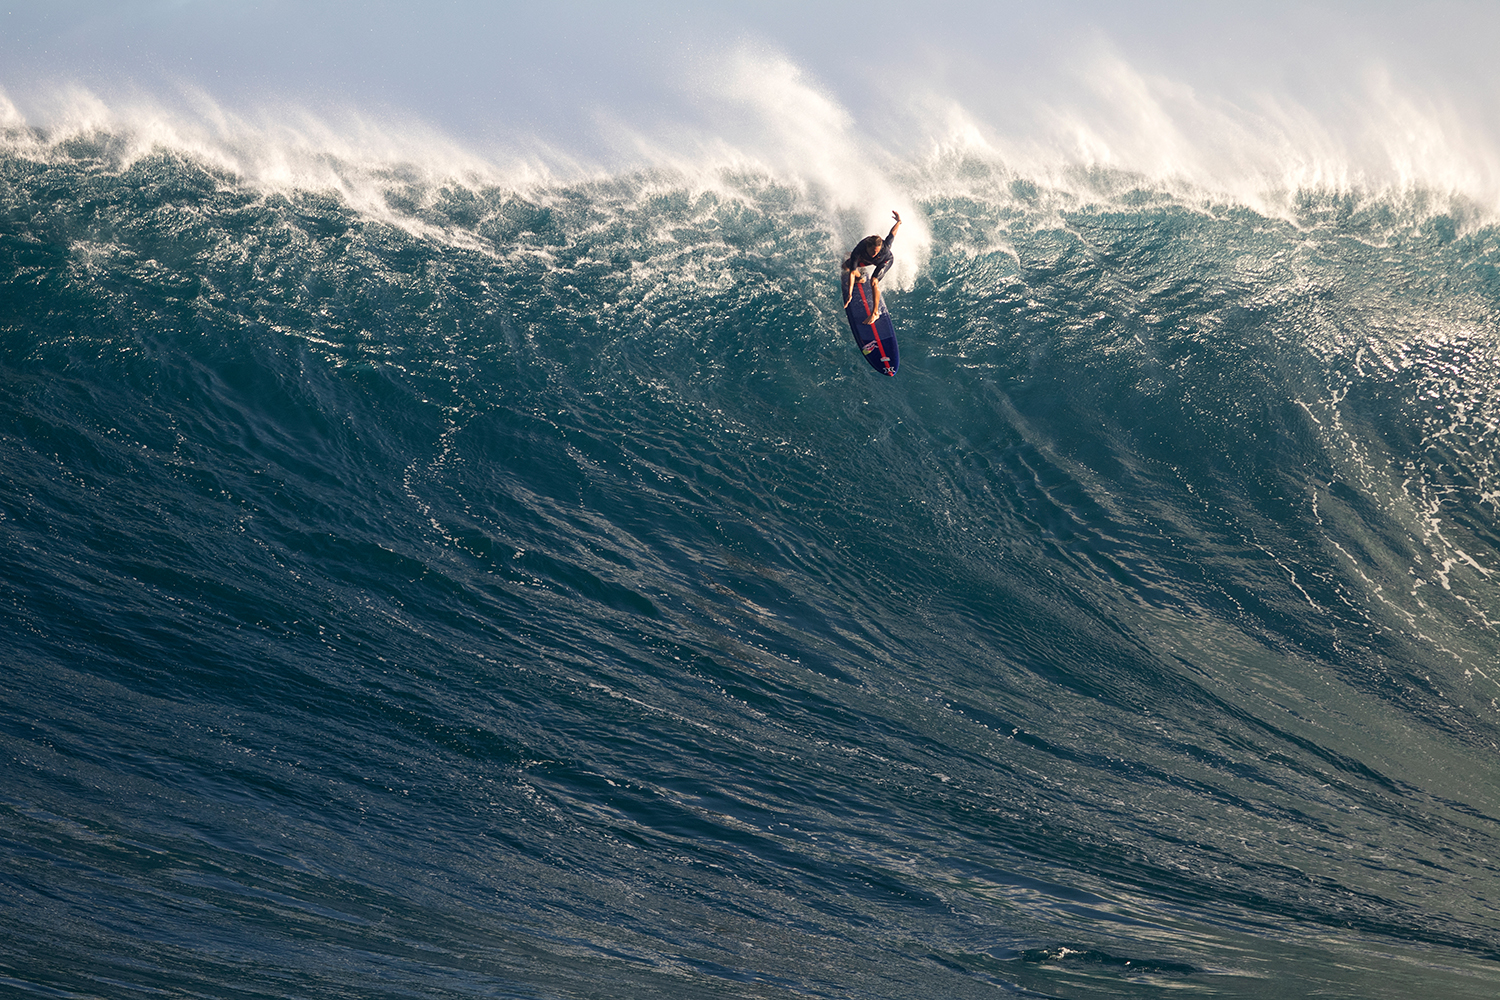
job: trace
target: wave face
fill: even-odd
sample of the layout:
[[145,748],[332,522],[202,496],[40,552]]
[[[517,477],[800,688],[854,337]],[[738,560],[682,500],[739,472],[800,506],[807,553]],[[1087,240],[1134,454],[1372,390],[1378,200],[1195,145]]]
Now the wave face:
[[960,152],[903,168],[931,242],[909,287],[889,293],[905,360],[898,379],[879,378],[856,352],[835,296],[847,221],[805,184],[753,170],[630,172],[516,188],[380,173],[380,211],[323,190],[258,186],[179,150],[124,158],[118,134],[10,143],[1,165],[0,624],[4,658],[0,976],[18,991],[72,996],[695,997],[1155,996],[1173,986],[1224,996],[1492,996],[1500,976],[1496,884],[1500,683],[1495,513],[1500,229],[1432,193],[1301,191],[1276,215],[1099,169],[1031,178]]

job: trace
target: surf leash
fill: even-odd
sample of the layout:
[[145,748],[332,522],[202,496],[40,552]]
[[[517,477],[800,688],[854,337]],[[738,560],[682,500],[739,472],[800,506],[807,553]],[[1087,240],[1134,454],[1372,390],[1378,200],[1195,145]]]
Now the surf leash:
[[[878,316],[868,321],[875,345],[879,349],[886,375],[894,377],[896,373],[893,369],[887,354],[875,325]],[[869,303],[865,293],[864,282],[858,282],[861,301],[867,316],[870,315]]]

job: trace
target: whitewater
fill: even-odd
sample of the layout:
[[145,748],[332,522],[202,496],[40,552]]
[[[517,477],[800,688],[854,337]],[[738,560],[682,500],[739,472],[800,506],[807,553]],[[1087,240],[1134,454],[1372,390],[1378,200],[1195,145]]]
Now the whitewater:
[[[1057,116],[1055,134],[1007,143],[952,105],[934,135],[876,156],[852,115],[786,59],[738,64],[760,84],[734,135],[632,136],[628,160],[602,166],[535,149],[503,164],[430,132],[151,108],[74,93],[54,121],[0,111],[0,753],[0,983],[14,995],[412,998],[1161,996],[1491,997],[1499,986],[1500,538],[1497,534],[1500,229],[1491,159],[1453,155],[1448,124],[1392,101],[1410,143],[1373,150],[1290,115],[1225,115],[1111,67],[1137,132]],[[879,378],[856,352],[838,298],[838,260],[896,208],[905,220],[888,297],[902,343],[900,376]]]

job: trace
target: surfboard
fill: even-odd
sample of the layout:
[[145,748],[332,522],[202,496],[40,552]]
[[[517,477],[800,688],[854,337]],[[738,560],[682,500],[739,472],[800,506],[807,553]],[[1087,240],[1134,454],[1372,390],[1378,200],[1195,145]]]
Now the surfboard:
[[846,313],[857,344],[871,366],[877,371],[889,376],[895,376],[899,365],[899,351],[892,320],[882,293],[879,313],[873,322],[868,320],[869,308],[874,295],[867,280],[856,283],[854,293],[846,309]]

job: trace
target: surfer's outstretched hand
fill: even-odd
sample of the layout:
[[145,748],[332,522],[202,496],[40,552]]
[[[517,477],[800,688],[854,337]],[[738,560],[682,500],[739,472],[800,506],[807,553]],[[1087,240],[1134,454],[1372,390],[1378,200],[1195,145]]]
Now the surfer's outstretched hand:
[[902,221],[898,212],[894,210],[891,213],[896,223],[899,225]]

